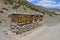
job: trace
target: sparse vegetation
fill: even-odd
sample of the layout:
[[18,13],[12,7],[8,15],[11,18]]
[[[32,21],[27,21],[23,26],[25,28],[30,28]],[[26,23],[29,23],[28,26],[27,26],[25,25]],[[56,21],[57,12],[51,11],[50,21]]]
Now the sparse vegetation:
[[0,22],[1,24],[1,20]]
[[6,8],[1,8],[7,11],[10,11]]
[[0,13],[2,13],[4,12],[0,10]]
[[4,2],[6,5],[9,4],[13,5],[14,1],[15,0],[4,0]]
[[36,11],[40,12],[44,14],[52,15],[53,12],[48,11],[46,8],[39,6],[34,5],[31,3],[25,0],[4,0],[4,3],[7,4],[11,4],[13,9],[17,9],[18,8],[22,5],[24,5],[29,8]]
[[24,10],[28,10],[27,9],[23,7]]

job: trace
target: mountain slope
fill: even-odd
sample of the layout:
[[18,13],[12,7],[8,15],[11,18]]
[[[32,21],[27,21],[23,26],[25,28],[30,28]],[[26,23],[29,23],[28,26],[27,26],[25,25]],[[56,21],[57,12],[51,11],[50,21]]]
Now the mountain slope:
[[43,6],[38,6],[34,5],[26,0],[0,0],[6,5],[11,5],[12,7],[12,9],[17,9],[22,5],[27,7],[31,9],[32,10],[45,14],[48,14],[50,16],[54,14],[55,16],[55,14],[56,13],[52,12],[46,8],[42,7]]

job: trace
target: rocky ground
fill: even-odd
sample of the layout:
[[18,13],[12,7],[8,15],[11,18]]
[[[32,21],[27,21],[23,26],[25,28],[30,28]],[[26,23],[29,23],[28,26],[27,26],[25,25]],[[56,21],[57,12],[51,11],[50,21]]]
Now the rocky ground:
[[40,22],[34,23],[33,23],[26,25],[22,26],[14,25],[16,26],[12,25],[11,27],[10,19],[7,17],[3,17],[6,15],[2,14],[0,16],[1,17],[0,20],[0,40],[15,40],[14,36],[15,37],[20,37],[28,34],[33,30],[38,27],[40,27],[42,22],[38,23]]
[[[1,24],[0,22],[0,40],[46,40],[44,39],[49,40],[53,40],[51,39],[57,40],[58,39],[59,40],[60,35],[59,37],[60,33],[59,30],[60,32],[59,27],[60,29],[60,17],[58,16],[51,17],[47,16],[44,16],[43,22],[43,26],[38,25],[38,23],[32,26],[37,28],[34,28],[34,29],[24,33],[25,34],[19,35],[21,34],[16,35],[14,32],[13,34],[11,30],[10,32],[10,26],[9,28],[6,24],[5,26],[6,23]],[[3,22],[5,22],[4,20]],[[30,27],[32,27],[31,25]],[[8,21],[7,20],[7,22],[8,22]],[[38,26],[35,26],[36,25]],[[15,27],[14,26],[14,28],[15,28]],[[19,28],[18,27],[18,29],[19,29]],[[17,30],[17,29],[16,28],[16,30]]]

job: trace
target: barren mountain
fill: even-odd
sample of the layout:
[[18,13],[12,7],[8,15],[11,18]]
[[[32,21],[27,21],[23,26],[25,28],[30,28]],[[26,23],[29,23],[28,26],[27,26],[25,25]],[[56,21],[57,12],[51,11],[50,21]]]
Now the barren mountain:
[[[52,14],[55,14],[49,10],[48,9],[41,6],[36,6],[36,5],[34,5],[26,0],[0,0],[0,13],[3,13],[2,9],[7,11],[7,12],[10,11],[11,13],[12,11],[18,11],[18,9],[21,9],[21,6],[24,7],[23,9],[26,10],[26,6],[27,8],[37,12],[39,12],[43,14],[47,14],[51,16]],[[19,11],[20,11],[20,10]]]

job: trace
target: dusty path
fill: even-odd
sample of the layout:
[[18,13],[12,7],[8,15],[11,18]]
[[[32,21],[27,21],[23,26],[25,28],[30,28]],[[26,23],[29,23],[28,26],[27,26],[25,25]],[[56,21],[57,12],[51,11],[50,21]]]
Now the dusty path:
[[60,40],[60,23],[57,24],[51,27],[45,29],[41,32],[37,33],[36,35],[29,39],[32,40]]
[[[35,29],[36,30],[30,31],[32,32],[27,35],[23,36],[22,37],[18,35],[19,36],[13,35],[4,35],[6,34],[2,31],[7,30],[8,30],[8,27],[2,26],[0,24],[0,40],[60,40],[60,20],[58,17],[53,18],[55,19],[52,18],[46,21],[45,21],[43,26]],[[57,20],[58,18],[59,20]],[[56,18],[57,18],[57,19],[56,20]],[[54,20],[55,20],[55,21],[54,22]],[[48,22],[47,23],[47,21],[48,21]]]

